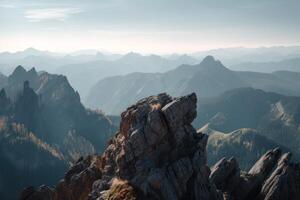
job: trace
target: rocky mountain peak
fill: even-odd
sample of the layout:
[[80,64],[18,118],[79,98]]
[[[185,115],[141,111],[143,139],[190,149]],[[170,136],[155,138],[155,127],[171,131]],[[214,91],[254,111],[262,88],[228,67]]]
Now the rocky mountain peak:
[[13,72],[11,76],[23,76],[23,75],[27,73],[25,72],[27,72],[25,68],[20,65],[18,65]]
[[[122,113],[122,118],[120,127],[120,131],[109,147],[117,150],[111,158],[110,152],[106,151],[103,156],[103,163],[106,163],[102,171],[109,174],[111,171],[118,172],[118,177],[132,177],[141,170],[148,170],[155,166],[158,167],[162,163],[171,163],[187,156],[189,152],[183,153],[178,150],[181,148],[186,148],[186,143],[191,142],[196,144],[200,137],[190,124],[196,116],[196,95],[194,94],[178,98],[173,98],[166,94],[161,94],[157,96],[151,96],[142,100]],[[116,163],[110,163],[112,160],[116,160]],[[140,180],[136,180],[138,186]],[[117,148],[120,146],[125,148]]]
[[38,76],[38,74],[35,68],[34,67],[32,68],[27,72],[30,74],[35,75],[33,76]]
[[209,55],[210,56],[206,56],[202,61],[200,64],[200,66],[202,66],[206,68],[225,68],[225,67],[220,61],[215,59],[213,56]]
[[29,81],[33,86],[35,85],[38,78],[38,74],[35,69],[35,68],[30,69],[32,70],[26,71],[26,69],[19,65],[9,77],[8,76],[8,81],[11,86],[13,84],[18,85],[16,84],[22,85],[24,81]]
[[41,196],[50,195],[55,199],[71,199],[75,196],[80,199],[140,199],[153,200],[164,199],[168,200],[185,199],[195,200],[200,199],[215,200],[236,199],[246,200],[251,199],[274,199],[269,197],[280,193],[283,200],[288,195],[292,195],[290,199],[296,199],[299,195],[299,166],[289,163],[290,154],[284,154],[277,148],[269,151],[261,157],[248,173],[240,170],[237,160],[233,158],[226,160],[225,158],[220,161],[211,169],[207,166],[206,147],[208,136],[194,129],[191,124],[197,114],[197,98],[194,93],[177,98],[173,98],[167,94],[163,93],[156,96],[150,96],[139,101],[125,110],[121,115],[120,127],[115,137],[110,140],[107,148],[101,156],[89,156],[85,159],[80,159],[66,174],[65,178],[54,188],[43,186],[37,190],[31,189],[24,190],[22,195],[28,197],[20,199],[36,199]]
[[215,58],[213,56],[209,55],[205,57],[202,61],[202,63],[211,63],[216,62]]

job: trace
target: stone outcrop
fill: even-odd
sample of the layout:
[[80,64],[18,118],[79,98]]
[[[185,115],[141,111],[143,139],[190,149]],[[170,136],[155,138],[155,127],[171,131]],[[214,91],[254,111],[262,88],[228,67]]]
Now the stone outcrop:
[[221,199],[221,196],[209,182],[209,174],[210,170],[206,164],[206,148],[207,136],[196,132],[191,123],[196,116],[196,105],[197,99],[195,94],[173,99],[166,94],[162,94],[143,99],[133,106],[129,107],[126,111],[122,113],[122,120],[120,126],[120,132],[112,139],[111,143],[103,154],[101,166],[103,178],[94,185],[95,188],[92,194],[92,199],[103,198],[111,189],[112,185],[111,181],[115,178],[128,181],[132,187],[137,188],[139,197],[145,199],[180,199],[184,198],[193,199]]
[[100,162],[99,164],[100,159],[96,156],[88,156],[87,158],[83,159],[79,159],[75,165],[71,167],[71,169],[66,173],[65,178],[61,181],[60,182],[56,188],[56,193],[54,197],[56,197],[54,199],[66,200],[69,199],[87,199],[88,196],[91,191],[91,186],[97,179],[101,178],[101,172],[99,168]]
[[227,160],[224,158],[222,159],[212,167],[210,178],[211,182],[227,196],[227,199],[248,200],[252,199],[265,200],[283,200],[287,199],[294,200],[299,199],[300,195],[300,164],[295,164],[290,162],[291,154],[289,153],[282,153],[280,149],[277,148],[270,150],[261,157],[247,173],[240,170],[238,164],[234,158]]
[[[247,173],[240,170],[237,161],[233,158],[227,160],[223,158],[211,169],[207,166],[206,147],[208,136],[195,130],[191,124],[197,115],[196,110],[197,97],[194,93],[183,97],[173,98],[165,93],[142,99],[122,113],[119,131],[110,141],[102,156],[90,156],[85,159],[80,159],[67,173],[62,181],[51,191],[52,199],[63,200],[104,200],[109,199],[113,200],[124,199],[128,200],[141,199],[157,200],[161,199],[170,200],[182,199],[199,200],[211,200],[232,199],[236,200],[251,199],[296,199],[299,195],[299,166],[289,163],[290,154],[282,154],[280,149],[274,149],[269,151],[259,159],[255,165]],[[34,192],[30,189],[21,199],[33,199],[34,195],[40,194],[41,188]]]

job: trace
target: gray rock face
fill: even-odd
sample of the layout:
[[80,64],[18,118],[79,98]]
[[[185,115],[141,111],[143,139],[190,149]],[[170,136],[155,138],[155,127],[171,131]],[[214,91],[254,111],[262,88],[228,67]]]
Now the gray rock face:
[[231,159],[227,160],[224,158],[223,158],[211,168],[210,180],[220,189],[223,190],[228,189],[226,190],[232,191],[233,188],[229,188],[233,186],[236,187],[237,185],[235,184],[237,184],[235,180],[240,174],[240,170],[237,161],[233,158],[229,158]]
[[292,154],[286,153],[281,156],[280,160],[279,160],[275,169],[270,176],[266,181],[263,186],[259,195],[260,195],[260,199],[270,200],[289,199],[299,199],[300,195],[300,166],[299,164],[289,163],[290,158]]
[[280,149],[276,148],[269,151],[260,158],[248,172],[243,172],[238,169],[238,165],[234,159],[227,160],[223,158],[213,167],[210,175],[210,179],[222,192],[226,194],[232,199],[246,200],[250,199],[269,200],[283,200],[288,199],[295,200],[300,198],[300,169],[299,164],[290,163],[291,154],[289,153],[282,154]]

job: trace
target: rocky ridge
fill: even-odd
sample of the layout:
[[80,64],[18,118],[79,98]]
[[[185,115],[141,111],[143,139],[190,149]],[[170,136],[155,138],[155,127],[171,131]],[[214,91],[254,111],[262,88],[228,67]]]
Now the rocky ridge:
[[27,200],[40,199],[62,199],[66,200],[85,199],[93,200],[100,199],[131,199],[171,199],[205,199],[209,200],[234,199],[242,200],[255,199],[297,199],[300,195],[300,169],[298,164],[289,163],[290,153],[282,154],[280,149],[274,149],[269,151],[259,159],[249,172],[240,171],[237,161],[233,158],[227,160],[223,158],[211,169],[207,166],[206,147],[208,136],[195,130],[191,124],[196,116],[197,98],[194,93],[178,98],[173,98],[164,93],[158,95],[142,99],[122,113],[119,131],[110,141],[102,156],[89,156],[84,159],[80,159],[66,174],[63,180],[55,187],[40,186],[37,190],[31,187],[24,190],[21,195],[21,199]]
[[1,162],[0,169],[0,199],[17,199],[21,190],[28,185],[38,186],[44,183],[49,185],[54,184],[61,178],[70,165],[77,161],[80,157],[102,152],[110,136],[115,132],[116,128],[104,114],[99,111],[93,111],[85,108],[81,103],[79,95],[71,86],[66,77],[60,75],[50,74],[44,72],[40,73],[36,72],[34,68],[28,71],[19,65],[15,70],[5,81],[3,85],[0,84],[0,158]]
[[[25,125],[28,130],[34,133],[40,138],[48,143],[63,146],[71,146],[76,143],[85,143],[88,147],[81,153],[80,152],[74,153],[72,149],[72,155],[68,155],[72,161],[77,159],[81,156],[71,156],[76,154],[85,155],[85,151],[91,154],[97,152],[102,152],[107,140],[115,130],[115,128],[107,117],[103,113],[85,108],[81,103],[79,94],[75,91],[69,83],[66,77],[61,75],[51,74],[45,72],[39,73],[33,68],[27,71],[21,66],[18,66],[8,78],[6,84],[0,86],[0,102],[4,105],[0,110],[0,115],[13,116],[14,120]],[[11,108],[9,114],[7,108]],[[68,149],[62,149],[62,151],[68,151]],[[68,140],[72,138],[70,143]]]

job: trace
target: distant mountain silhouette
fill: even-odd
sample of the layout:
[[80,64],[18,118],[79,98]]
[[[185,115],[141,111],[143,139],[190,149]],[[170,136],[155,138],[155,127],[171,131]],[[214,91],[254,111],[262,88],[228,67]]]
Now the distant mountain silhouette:
[[231,66],[231,69],[245,71],[265,72],[270,72],[286,70],[291,71],[300,72],[300,54],[299,57],[281,60],[279,61],[259,62],[247,62],[236,64]]
[[57,69],[55,73],[66,75],[70,81],[71,84],[80,92],[81,96],[86,96],[88,93],[91,87],[95,84],[101,79],[109,76],[122,75],[135,72],[143,72],[147,73],[154,72],[164,72],[174,68],[179,65],[186,63],[189,64],[193,64],[197,62],[197,60],[189,56],[179,57],[175,59],[167,59],[157,55],[144,56],[140,54],[131,52],[114,61],[103,60],[99,60],[88,62],[83,62],[76,64],[64,65]]
[[282,71],[269,74],[265,73],[232,71],[228,69],[219,61],[215,60],[212,56],[207,56],[200,64],[194,65],[182,65],[172,70],[162,73],[134,73],[123,76],[115,76],[102,79],[97,84],[93,86],[86,101],[86,105],[92,108],[101,108],[106,112],[110,114],[118,114],[129,105],[139,99],[152,94],[163,92],[167,92],[173,95],[183,95],[192,92],[196,92],[201,98],[208,97],[215,97],[228,90],[241,87],[252,87],[288,95],[300,95],[300,73]]
[[24,66],[27,69],[34,67],[37,67],[38,71],[43,70],[50,72],[54,72],[58,67],[69,64],[81,63],[98,60],[113,60],[118,59],[121,55],[105,55],[100,52],[92,54],[86,51],[80,51],[68,54],[56,53],[55,52],[43,51],[33,48],[27,48],[27,49],[13,53],[8,52],[4,52],[0,53],[0,71],[6,74],[10,74],[14,69],[15,66],[20,65]]
[[203,59],[207,55],[211,55],[221,60],[225,63],[225,65],[232,69],[236,70],[235,66],[241,63],[246,63],[253,62],[257,63],[266,62],[276,62],[289,59],[300,57],[300,46],[274,46],[270,47],[265,47],[251,48],[241,47],[223,48],[215,49],[193,53],[190,55],[199,59]]
[[271,73],[247,72],[236,72],[236,74],[250,86],[254,88],[262,89],[262,90],[279,93],[281,94],[293,96],[299,96],[300,94],[300,84],[299,80],[300,76],[300,73],[296,72],[286,71],[279,71]]

